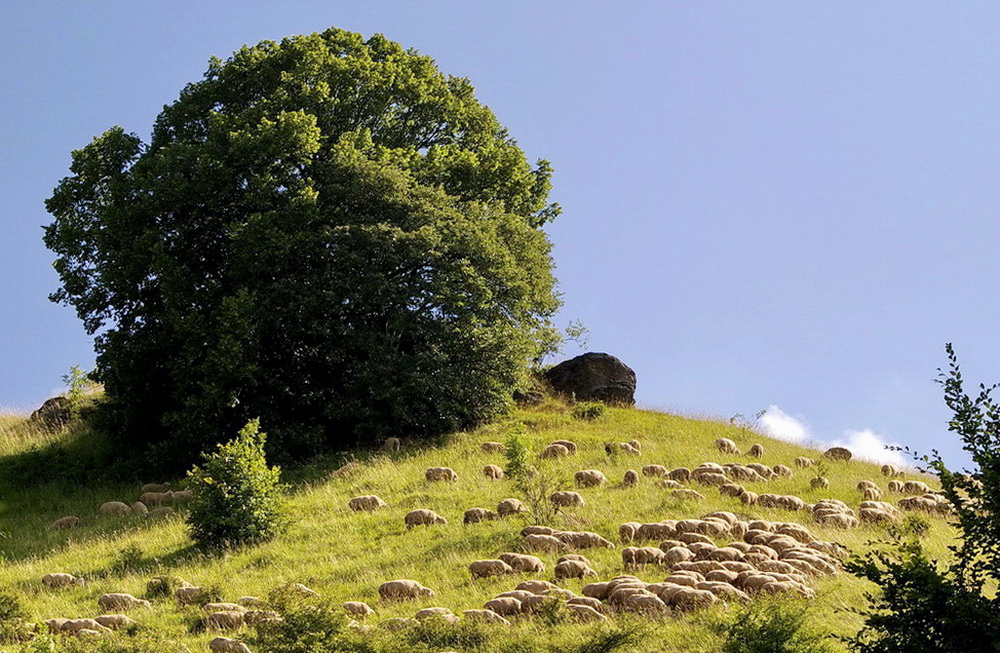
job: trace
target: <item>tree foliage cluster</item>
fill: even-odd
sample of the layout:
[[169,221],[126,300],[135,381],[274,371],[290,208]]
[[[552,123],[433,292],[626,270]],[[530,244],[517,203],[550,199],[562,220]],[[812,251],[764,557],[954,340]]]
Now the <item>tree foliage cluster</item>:
[[257,416],[269,428],[271,451],[287,459],[388,435],[423,436],[473,424],[503,411],[530,363],[551,349],[556,338],[549,319],[557,308],[549,241],[541,227],[559,212],[548,200],[551,168],[544,160],[532,165],[489,108],[478,102],[468,79],[441,74],[431,59],[383,38],[332,30],[246,46],[224,61],[213,58],[203,79],[190,85],[157,117],[149,144],[116,126],[72,154],[71,175],[60,182],[46,205],[54,220],[44,232],[62,283],[51,299],[74,306],[98,352],[95,378],[104,384],[107,400],[100,423],[131,446],[154,449],[151,460],[182,469],[202,450]]
[[869,597],[872,605],[866,614],[865,626],[851,642],[852,649],[861,653],[912,653],[964,651],[970,653],[1000,650],[1000,599],[995,592],[1000,580],[1000,406],[991,395],[997,386],[981,386],[974,396],[965,393],[962,376],[953,347],[949,343],[945,348],[950,362],[947,371],[940,371],[939,380],[944,389],[945,402],[953,414],[948,430],[958,435],[973,463],[974,471],[954,472],[947,468],[937,451],[921,459],[939,476],[944,493],[953,509],[960,536],[952,550],[955,559],[945,564],[931,559],[920,543],[920,529],[895,529],[889,543],[849,562],[848,570],[877,584],[878,592]]

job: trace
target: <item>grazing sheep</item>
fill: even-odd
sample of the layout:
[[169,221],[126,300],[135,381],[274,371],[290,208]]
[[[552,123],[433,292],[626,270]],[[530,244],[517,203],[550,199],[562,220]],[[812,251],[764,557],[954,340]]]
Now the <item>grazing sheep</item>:
[[220,611],[210,614],[207,618],[206,626],[208,630],[234,630],[243,627],[245,623],[244,613],[240,611]]
[[429,467],[425,472],[425,479],[429,482],[441,481],[454,482],[458,480],[458,475],[450,467]]
[[212,653],[251,653],[250,649],[240,640],[223,637],[215,637],[210,641],[209,646]]
[[545,535],[554,535],[557,533],[556,529],[547,526],[537,525],[525,526],[520,532],[521,537],[534,534]]
[[584,499],[579,493],[570,491],[562,491],[553,493],[550,497],[550,501],[556,508],[577,507],[581,507],[585,505]]
[[715,446],[721,453],[730,454],[739,454],[740,452],[735,442],[727,438],[720,438],[715,441]]
[[198,586],[191,586],[178,587],[174,592],[174,597],[180,604],[184,605],[197,602],[203,593],[203,589]]
[[865,500],[870,501],[879,501],[882,497],[881,491],[877,488],[866,487],[862,491],[862,495]]
[[789,478],[793,476],[793,470],[787,466],[779,464],[772,467],[772,470],[775,476]]
[[612,455],[620,453],[625,455],[636,456],[641,455],[641,450],[630,443],[622,442],[617,442],[613,443],[605,444],[605,451],[607,455]]
[[148,483],[143,485],[140,490],[140,494],[148,492],[166,492],[170,490],[171,485],[168,481],[168,483]]
[[109,628],[103,626],[94,619],[88,618],[83,618],[79,619],[74,619],[64,620],[58,632],[66,634],[76,634],[85,629],[98,633],[107,633],[111,632]]
[[545,564],[542,560],[535,556],[525,554],[511,553],[502,553],[497,557],[512,568],[515,572],[526,573],[542,573],[545,569]]
[[826,477],[818,476],[811,479],[810,484],[811,488],[816,489],[824,489],[829,488],[830,482]]
[[131,509],[132,513],[144,516],[148,515],[149,511],[146,505],[139,501],[137,501],[132,504]]
[[472,609],[463,611],[462,615],[467,620],[471,622],[478,622],[492,624],[497,624],[507,626],[511,625],[509,621],[492,610],[486,609]]
[[435,524],[448,524],[447,520],[431,510],[427,509],[416,509],[406,514],[404,518],[404,522],[408,530],[416,526],[422,525],[429,526]]
[[627,487],[633,487],[639,483],[639,474],[634,470],[630,469],[625,472],[623,481],[623,485]]
[[614,544],[596,533],[590,532],[559,532],[555,537],[577,549],[599,547],[614,548]]
[[152,510],[148,512],[148,518],[162,518],[167,517],[173,514],[174,512],[173,508],[166,506],[162,506]]
[[756,472],[763,479],[772,479],[775,475],[774,471],[769,467],[760,463],[748,463],[746,467]]
[[575,473],[574,477],[577,487],[594,487],[603,485],[606,481],[606,477],[601,471],[593,469],[582,470]]
[[449,608],[441,607],[432,607],[419,610],[413,617],[420,621],[430,618],[443,618],[448,621],[454,623],[455,619],[455,616]]
[[806,468],[814,466],[814,461],[807,457],[799,456],[794,461],[794,466],[801,468]]
[[759,458],[763,457],[764,450],[762,444],[753,444],[747,453],[748,456]]
[[124,593],[110,593],[102,595],[98,599],[98,605],[103,612],[126,611],[134,608],[143,607],[152,607],[149,601],[137,598],[130,594]]
[[589,576],[595,576],[598,574],[587,564],[577,560],[565,560],[556,564],[555,571],[555,578],[558,580],[569,578],[583,578]]
[[896,480],[891,480],[888,484],[888,491],[898,493],[902,493],[904,486],[903,482]]
[[684,467],[679,467],[667,472],[666,477],[668,479],[684,483],[689,481],[691,477],[691,469]]
[[688,489],[676,489],[671,491],[672,496],[681,500],[704,500],[705,496],[696,491]]
[[193,498],[193,490],[181,490],[179,491],[173,491],[171,495],[171,499],[175,504],[182,503],[189,501]]
[[503,469],[497,465],[491,464],[483,466],[483,475],[490,480],[499,480],[504,478],[505,476]]
[[573,604],[567,604],[567,608],[571,616],[577,621],[583,623],[587,623],[603,621],[607,621],[608,618],[589,605]]
[[682,484],[678,482],[671,479],[662,479],[657,483],[658,487],[666,489],[678,489],[682,488]]
[[549,582],[544,580],[528,580],[518,584],[515,589],[528,591],[536,595],[540,595],[549,590],[556,588],[556,586]]
[[549,444],[561,445],[567,448],[569,455],[576,455],[578,450],[577,444],[571,441],[565,440],[556,440]]
[[75,516],[66,516],[53,522],[48,526],[48,530],[67,530],[79,527],[81,523],[80,518]]
[[77,577],[68,573],[48,573],[41,580],[42,584],[48,587],[57,588],[66,587],[74,585],[81,586],[85,585],[85,580],[81,577]]
[[143,492],[140,496],[138,500],[147,506],[156,506],[163,503],[170,503],[172,500],[173,493],[169,491],[164,492]]
[[930,493],[931,491],[930,487],[925,483],[921,481],[914,481],[910,480],[903,483],[903,492],[910,494],[919,494]]
[[904,472],[896,466],[891,464],[884,464],[881,468],[881,472],[883,476],[890,477],[896,477],[904,475]]
[[500,517],[504,517],[515,514],[526,512],[526,509],[524,505],[519,499],[513,498],[508,498],[499,502],[497,506],[497,512]]
[[365,511],[372,512],[387,506],[386,502],[376,495],[365,495],[352,498],[349,502],[349,508],[353,511]]
[[503,453],[507,450],[503,443],[489,441],[481,444],[480,450],[484,453]]
[[470,573],[473,579],[503,575],[516,573],[512,567],[502,560],[498,559],[492,559],[490,560],[479,560],[472,562],[469,566]]
[[484,608],[504,617],[515,615],[521,613],[522,609],[521,605],[521,601],[513,597],[499,597],[486,602]]
[[707,486],[714,486],[718,487],[729,483],[729,478],[724,474],[712,472],[701,473],[694,476],[695,479],[699,484]]
[[406,600],[434,596],[433,590],[425,587],[416,581],[405,579],[400,579],[386,582],[380,585],[378,590],[380,598],[385,601],[394,600]]
[[845,461],[852,459],[852,453],[848,449],[841,447],[831,447],[823,453],[824,457],[832,460]]
[[374,614],[374,610],[366,603],[361,601],[348,601],[343,604],[344,611],[353,616],[358,618],[363,619],[369,615]]
[[627,443],[634,449],[641,452],[641,443],[637,440],[633,439]]
[[738,497],[747,491],[742,485],[731,483],[727,483],[720,486],[719,487],[720,494],[725,496]]
[[621,541],[626,542],[634,540],[638,530],[641,526],[641,524],[637,522],[629,522],[621,525],[619,528],[619,536]]
[[664,466],[657,464],[651,464],[643,467],[642,472],[643,476],[650,477],[665,477],[668,470]]
[[121,628],[127,627],[135,624],[136,622],[124,614],[109,614],[95,617],[94,620],[106,628],[113,630],[117,630]]
[[551,535],[539,535],[533,534],[525,537],[522,541],[521,545],[525,550],[532,551],[565,551],[569,549],[567,543]]
[[471,524],[489,520],[490,521],[498,519],[500,515],[490,510],[479,507],[474,507],[465,511],[463,519],[463,524]]
[[104,515],[109,515],[130,513],[131,510],[128,504],[118,501],[112,501],[101,504],[98,510],[99,514]]
[[269,624],[280,623],[284,621],[280,614],[275,611],[261,610],[254,610],[243,613],[244,621],[247,625],[258,627]]
[[390,437],[385,439],[380,449],[385,452],[396,452],[400,451],[401,441],[398,437]]
[[543,459],[553,459],[565,457],[570,455],[569,450],[567,447],[561,444],[550,444],[544,448],[540,456]]
[[210,602],[202,606],[203,610],[210,613],[215,612],[228,611],[245,612],[246,608],[236,603],[222,602]]

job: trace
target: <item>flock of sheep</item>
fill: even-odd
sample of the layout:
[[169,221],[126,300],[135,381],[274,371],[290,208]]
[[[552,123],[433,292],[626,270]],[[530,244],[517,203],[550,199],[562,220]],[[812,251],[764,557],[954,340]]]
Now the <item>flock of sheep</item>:
[[[559,555],[552,568],[553,580],[528,579],[486,601],[481,609],[464,610],[459,617],[446,607],[422,608],[412,618],[398,617],[383,622],[386,629],[406,628],[428,618],[509,624],[511,618],[526,618],[555,603],[580,622],[602,621],[618,611],[660,616],[703,608],[719,602],[746,602],[759,595],[786,594],[813,597],[812,579],[838,573],[846,551],[837,544],[816,538],[805,525],[790,521],[766,521],[719,510],[699,518],[621,524],[617,535],[621,546],[622,573],[600,582],[594,565],[580,551],[597,547],[614,549],[617,545],[599,533],[561,530],[535,524],[521,529],[520,551],[498,552],[495,558],[469,561],[468,571],[472,579],[545,574],[548,565],[539,555]],[[882,466],[882,474],[890,478],[886,492],[912,494],[894,504],[882,500],[882,489],[874,481],[861,480],[856,487],[863,497],[857,513],[844,502],[826,498],[809,505],[800,497],[751,491],[743,485],[794,475],[792,466],[704,462],[696,467],[670,469],[654,463],[624,473],[622,488],[636,487],[642,477],[652,478],[667,491],[683,499],[704,499],[702,492],[714,487],[748,507],[775,508],[807,514],[818,525],[852,529],[861,522],[879,524],[899,519],[899,509],[946,513],[949,504],[922,481],[898,481],[901,471],[892,465]],[[134,623],[124,612],[149,606],[149,602],[126,594],[102,594],[97,603],[104,614],[93,618],[47,620],[52,633],[93,637]],[[263,609],[256,597],[243,597],[233,603],[205,603],[207,629],[227,632],[282,620],[281,614]],[[188,495],[157,484],[145,485],[137,503],[112,502],[101,505],[99,514],[141,513],[170,510],[162,504],[182,502]],[[393,579],[378,586],[379,601],[388,602],[434,597],[433,590],[412,579]],[[501,500],[494,508],[472,507],[464,511],[463,524],[471,525],[527,512],[521,500],[512,497]],[[402,519],[406,529],[449,523],[430,507],[408,511]],[[557,509],[566,510],[587,505],[583,493],[561,489],[548,498]],[[389,505],[376,494],[351,497],[346,507],[355,512],[375,512]],[[609,482],[601,470],[584,468],[573,475],[577,489],[595,488]],[[559,439],[542,449],[541,458],[560,459],[577,455],[577,444]],[[354,600],[343,604],[354,628],[370,629],[359,622],[375,612],[366,602]],[[427,483],[458,483],[458,475],[450,467],[430,467],[424,472]],[[219,636],[210,643],[213,653],[250,653],[241,641]],[[642,445],[636,440],[606,445],[607,454],[641,456]],[[662,568],[666,575],[661,582],[648,583],[627,572],[650,567]],[[194,602],[202,589],[183,582],[173,596],[182,605]],[[48,587],[63,587],[84,582],[68,574],[50,574],[41,580]],[[497,464],[486,464],[481,471],[487,481],[502,481],[505,472]],[[722,437],[714,443],[719,453],[739,456],[735,442]],[[564,580],[596,578],[577,593],[558,585]],[[852,454],[847,449],[833,448],[823,454],[829,460],[849,460]],[[504,444],[485,441],[480,447],[483,454],[503,454]],[[801,456],[792,462],[800,471],[814,466],[815,461]],[[391,437],[382,447],[388,452],[399,451],[400,440]],[[829,481],[818,474],[810,482],[812,488],[827,488]],[[764,447],[755,443],[746,455],[761,459]],[[316,594],[302,585],[290,586],[303,595]]]
[[[150,518],[159,518],[168,516],[174,513],[173,505],[181,505],[191,498],[191,490],[177,490],[171,491],[169,483],[150,483],[142,486],[138,499],[131,504],[121,501],[111,501],[103,503],[97,508],[97,514],[102,517],[132,515]],[[71,515],[57,519],[48,526],[48,530],[67,530],[79,527],[83,522],[79,516]]]

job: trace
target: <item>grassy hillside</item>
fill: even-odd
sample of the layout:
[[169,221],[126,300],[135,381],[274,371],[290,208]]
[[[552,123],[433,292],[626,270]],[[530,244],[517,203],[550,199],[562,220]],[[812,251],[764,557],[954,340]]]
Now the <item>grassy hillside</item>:
[[[286,475],[292,486],[288,529],[271,543],[217,557],[205,557],[192,549],[180,516],[158,521],[96,515],[97,506],[108,500],[136,501],[139,488],[132,484],[101,483],[77,487],[49,484],[18,488],[0,487],[0,588],[13,588],[22,596],[33,619],[99,615],[96,598],[107,591],[144,595],[146,580],[156,574],[177,574],[197,585],[218,587],[227,601],[246,595],[266,596],[273,587],[298,581],[337,601],[363,600],[377,609],[369,624],[391,617],[412,615],[422,607],[445,606],[458,615],[511,588],[529,575],[471,580],[468,563],[518,549],[522,517],[463,526],[463,511],[475,505],[493,509],[499,500],[518,495],[507,480],[489,481],[480,472],[485,463],[505,464],[501,455],[481,453],[479,444],[488,440],[503,441],[513,428],[525,433],[537,452],[554,439],[569,439],[579,444],[579,455],[541,463],[563,478],[569,490],[575,470],[600,468],[610,481],[604,487],[580,489],[588,505],[561,513],[551,525],[569,530],[594,531],[617,543],[620,523],[696,517],[722,509],[747,517],[803,523],[820,539],[838,542],[857,552],[885,534],[883,528],[863,525],[848,532],[815,524],[807,513],[750,508],[712,488],[695,487],[707,498],[702,501],[678,501],[647,477],[635,488],[621,487],[625,471],[653,463],[693,467],[704,461],[747,463],[754,459],[718,454],[712,442],[721,436],[733,439],[744,452],[754,441],[764,444],[763,464],[789,464],[799,455],[818,458],[818,453],[724,424],[640,410],[609,409],[595,421],[576,420],[565,407],[550,403],[540,409],[520,410],[504,420],[472,432],[455,434],[436,446],[406,443],[397,454],[357,453],[360,466],[348,474],[331,474],[345,461],[337,458]],[[410,650],[532,650],[526,642],[550,644],[561,651],[602,628],[639,625],[645,633],[629,651],[717,651],[720,641],[708,626],[731,608],[723,606],[688,615],[657,620],[615,615],[612,625],[543,624],[537,619],[522,618],[513,628],[492,627],[486,640],[409,642]],[[860,479],[874,479],[884,490],[886,482],[875,465],[854,461],[829,463],[830,489],[811,490],[809,470],[796,470],[793,477],[746,485],[754,491],[798,495],[810,504],[822,498],[838,498],[856,508],[862,499],[855,487]],[[816,628],[835,635],[850,635],[859,627],[859,617],[849,610],[862,605],[866,583],[842,574],[810,581],[817,593],[810,619]],[[196,608],[181,609],[169,599],[133,614],[146,631],[182,650],[205,651],[213,633],[195,632]],[[0,462],[48,436],[32,432],[24,417],[0,417]],[[623,573],[620,543],[616,549],[585,549],[603,581],[629,572],[651,583],[662,580],[668,571],[655,567]],[[434,598],[388,605],[378,602],[377,588],[385,579],[411,578],[436,591]],[[931,552],[943,556],[955,532],[942,517],[932,517],[926,544]],[[430,508],[450,520],[448,524],[406,531],[402,517],[413,508]],[[42,586],[39,579],[48,572],[67,572],[87,577],[88,585],[55,591]],[[352,513],[347,507],[348,499],[359,494],[378,494],[389,506],[375,513]],[[636,440],[642,444],[642,457],[607,456],[605,442]],[[455,484],[425,482],[424,471],[429,466],[451,466],[460,476]],[[45,526],[65,515],[78,515],[84,524],[76,530],[51,532]],[[557,554],[538,554],[548,565],[542,577],[551,580]],[[562,585],[578,592],[585,582],[571,579]]]

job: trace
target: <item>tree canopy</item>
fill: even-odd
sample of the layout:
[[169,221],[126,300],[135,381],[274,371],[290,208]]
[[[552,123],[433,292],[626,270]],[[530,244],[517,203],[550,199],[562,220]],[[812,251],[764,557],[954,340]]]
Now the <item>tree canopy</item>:
[[50,298],[73,305],[96,344],[98,377],[107,393],[101,422],[125,442],[156,448],[160,463],[181,467],[255,417],[270,432],[269,447],[287,459],[386,435],[425,436],[472,424],[504,410],[531,361],[550,349],[556,337],[549,320],[557,307],[549,242],[541,227],[559,213],[548,201],[551,169],[545,160],[532,165],[489,108],[478,102],[468,79],[441,74],[432,60],[382,37],[332,30],[244,47],[227,60],[212,59],[203,79],[189,85],[157,118],[149,144],[116,126],[72,154],[71,175],[60,182],[46,205],[54,220],[44,231],[63,285]]

